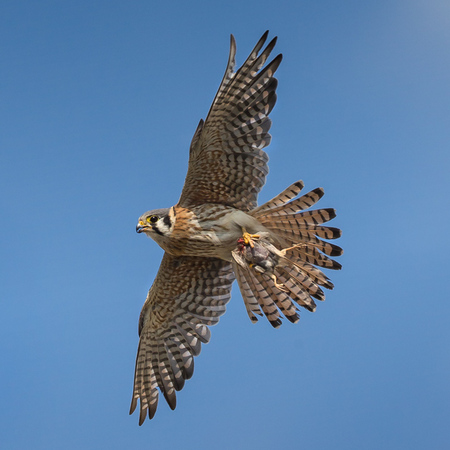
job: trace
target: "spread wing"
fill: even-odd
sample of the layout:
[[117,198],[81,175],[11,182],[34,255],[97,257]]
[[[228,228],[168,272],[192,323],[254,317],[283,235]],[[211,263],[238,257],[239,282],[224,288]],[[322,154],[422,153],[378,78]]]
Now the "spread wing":
[[205,121],[201,120],[194,135],[190,149],[189,165],[184,187],[178,205],[186,208],[206,203],[221,203],[247,211],[255,207],[257,203],[257,195],[264,184],[268,169],[268,156],[262,149],[270,144],[271,138],[269,132],[271,121],[268,116],[276,101],[276,93],[277,81],[274,75],[282,59],[281,53],[263,68],[276,42],[276,37],[259,53],[267,38],[268,31],[261,38],[241,68],[234,74],[236,46],[234,38],[231,34],[230,53],[226,71],[212,105]]
[[225,312],[231,293],[231,287],[234,277],[230,263],[214,258],[190,257],[175,257],[165,252],[159,271],[149,292],[140,316],[139,325],[140,338],[136,362],[133,393],[130,414],[136,409],[138,399],[140,399],[140,410],[139,425],[143,423],[148,412],[150,420],[154,415],[158,405],[159,388],[172,410],[177,405],[175,392],[183,388],[185,380],[192,377],[194,365],[193,357],[200,353],[202,342],[207,343],[211,337],[208,325],[214,325]]

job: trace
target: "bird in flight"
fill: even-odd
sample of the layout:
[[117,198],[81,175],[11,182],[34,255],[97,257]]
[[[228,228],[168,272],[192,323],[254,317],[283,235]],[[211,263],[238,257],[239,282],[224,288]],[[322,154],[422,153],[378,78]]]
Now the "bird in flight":
[[237,280],[249,318],[254,323],[264,314],[275,329],[280,326],[282,316],[295,324],[299,319],[297,304],[313,312],[316,307],[314,299],[325,300],[322,288],[333,289],[333,284],[320,268],[340,269],[341,265],[329,257],[342,254],[341,248],[327,241],[341,236],[340,229],[322,225],[335,217],[334,208],[309,210],[324,194],[323,188],[317,188],[299,197],[304,182],[297,181],[265,204],[257,206],[257,198],[268,172],[268,156],[263,150],[271,141],[269,115],[276,102],[277,80],[274,75],[282,59],[281,53],[266,64],[276,42],[276,37],[263,49],[268,35],[266,31],[241,67],[235,72],[236,43],[232,34],[228,62],[224,76],[205,120],[200,120],[191,142],[187,175],[178,204],[169,208],[152,210],[140,216],[136,230],[154,239],[165,251],[159,270],[147,296],[139,318],[139,341],[130,414],[140,405],[139,425],[155,415],[160,390],[172,410],[176,408],[176,393],[193,374],[194,356],[200,355],[201,343],[207,343],[211,337],[208,326],[217,324],[230,299],[232,282]]

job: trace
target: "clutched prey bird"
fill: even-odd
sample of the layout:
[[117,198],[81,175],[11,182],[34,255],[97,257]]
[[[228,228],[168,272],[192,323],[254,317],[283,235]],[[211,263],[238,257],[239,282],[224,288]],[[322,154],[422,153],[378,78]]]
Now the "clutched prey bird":
[[134,412],[140,399],[139,425],[143,423],[147,415],[152,419],[156,411],[160,390],[172,410],[176,405],[176,393],[193,374],[194,359],[200,352],[201,344],[210,340],[209,326],[217,323],[230,299],[231,287],[236,277],[250,320],[256,323],[258,316],[265,315],[274,328],[281,325],[281,316],[294,323],[299,320],[298,305],[312,312],[316,307],[314,299],[324,300],[323,288],[332,289],[333,285],[321,268],[340,269],[341,265],[329,257],[342,254],[341,248],[327,241],[339,237],[340,229],[322,225],[335,217],[333,208],[309,210],[325,193],[320,187],[300,196],[304,184],[299,180],[265,204],[257,207],[257,195],[264,184],[268,169],[268,156],[263,150],[271,141],[269,115],[276,102],[277,80],[274,75],[282,59],[281,53],[266,64],[276,42],[276,37],[263,49],[269,32],[265,32],[242,66],[235,72],[236,43],[232,35],[228,62],[223,79],[205,120],[200,120],[191,142],[187,175],[180,199],[174,207],[149,211],[140,216],[136,230],[154,239],[165,251],[160,268],[145,301],[139,320],[139,341],[130,414]]

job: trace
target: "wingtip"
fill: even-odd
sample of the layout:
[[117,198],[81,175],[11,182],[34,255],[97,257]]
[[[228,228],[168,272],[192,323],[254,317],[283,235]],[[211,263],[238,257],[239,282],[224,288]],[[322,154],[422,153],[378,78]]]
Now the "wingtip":
[[176,408],[177,401],[175,393],[175,391],[172,391],[169,395],[164,389],[163,394],[165,399],[171,410],[175,410]]
[[147,414],[147,409],[143,409],[140,411],[139,422],[139,426],[141,426],[144,422],[146,418]]
[[298,190],[297,196],[301,191],[302,191],[305,185],[303,181],[302,180],[298,180],[298,181],[292,184],[292,188],[297,188]]
[[275,37],[273,37],[267,46],[267,50],[268,48],[270,53],[272,50],[275,46],[277,42],[278,38],[276,35]]
[[133,397],[132,401],[131,402],[129,413],[129,415],[132,415],[133,414],[135,410],[137,405],[137,401],[136,398]]
[[277,66],[275,67],[278,68],[278,67],[281,63],[283,58],[283,54],[281,53],[279,53],[274,59],[272,63]]

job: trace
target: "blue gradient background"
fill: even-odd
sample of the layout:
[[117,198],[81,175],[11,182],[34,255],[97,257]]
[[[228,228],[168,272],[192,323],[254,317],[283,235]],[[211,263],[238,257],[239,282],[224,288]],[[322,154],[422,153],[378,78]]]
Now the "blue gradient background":
[[[230,1],[226,2],[4,1],[0,5],[0,130],[0,312],[1,380],[0,441],[1,449],[127,449],[131,448],[244,449],[448,449],[450,403],[449,292],[448,288],[450,135],[450,4],[445,1]],[[299,325],[285,324],[276,331],[265,321],[251,325],[236,285],[228,309],[196,363],[195,374],[178,396],[178,407],[172,413],[162,399],[155,419],[138,428],[138,415],[128,416],[137,343],[137,323],[140,309],[158,268],[163,250],[134,231],[138,216],[148,209],[170,206],[177,202],[186,174],[189,142],[200,118],[205,117],[226,66],[230,32],[237,38],[237,63],[241,64],[266,28],[279,37],[277,50],[285,55],[279,73],[278,103],[272,114],[272,143],[268,149],[271,171],[259,201],[266,201],[296,179],[303,179],[308,190],[322,185],[327,193],[318,205],[337,208],[338,216],[331,224],[343,228],[343,271],[330,274],[336,286],[315,314],[303,312]]]

